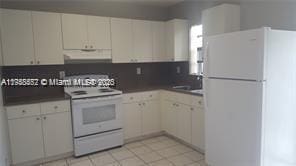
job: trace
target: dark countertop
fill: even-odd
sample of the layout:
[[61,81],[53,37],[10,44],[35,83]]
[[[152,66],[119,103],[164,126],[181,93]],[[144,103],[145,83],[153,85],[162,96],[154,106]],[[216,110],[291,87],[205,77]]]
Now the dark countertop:
[[[32,104],[37,103],[54,101],[65,100],[69,100],[71,97],[65,93],[64,94],[60,94],[47,96],[46,95],[42,96],[38,96],[22,97],[17,97],[9,98],[4,101],[4,106],[12,106],[26,104]],[[191,92],[191,91],[175,89],[171,88],[174,86],[152,86],[154,87],[139,88],[122,90],[124,94],[125,93],[131,93],[147,91],[158,90],[166,90],[180,93],[198,96],[203,96],[203,94]]]
[[31,104],[45,102],[55,101],[64,100],[69,100],[71,97],[65,93],[64,94],[60,94],[52,96],[39,96],[21,97],[17,97],[6,99],[4,102],[4,106],[12,106],[26,104]]
[[145,91],[160,90],[164,90],[171,91],[179,93],[187,94],[197,96],[203,96],[203,94],[198,93],[189,91],[187,90],[173,89],[172,87],[174,86],[156,86],[154,87],[144,88],[140,88],[132,89],[122,90],[124,94],[125,93],[132,93]]

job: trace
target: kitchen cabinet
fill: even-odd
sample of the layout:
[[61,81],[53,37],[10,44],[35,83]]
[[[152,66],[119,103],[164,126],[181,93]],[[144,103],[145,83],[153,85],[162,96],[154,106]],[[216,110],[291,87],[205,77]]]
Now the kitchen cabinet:
[[44,103],[13,106],[5,107],[8,121],[11,148],[12,160],[13,164],[20,164],[22,163],[60,155],[68,153],[73,151],[72,130],[71,116],[70,109],[70,103],[68,100],[66,101],[48,102]]
[[171,61],[171,59],[166,53],[166,29],[165,22],[155,21],[154,21],[150,24],[152,24],[152,30],[153,50],[153,54],[152,61],[155,62],[160,62]]
[[164,100],[163,103],[163,107],[161,119],[162,125],[162,129],[168,133],[169,134],[175,136],[177,136],[177,114],[176,103],[172,101],[166,100]]
[[43,157],[44,150],[43,147],[43,141],[41,120],[40,116],[32,116],[34,117],[29,117],[17,119],[8,120],[9,132],[10,136],[11,148],[12,158],[13,164],[21,163],[27,161],[39,159]]
[[141,116],[140,103],[136,102],[137,103],[125,103],[123,104],[124,116],[124,138],[127,139],[135,137],[141,136],[142,124]]
[[133,56],[134,58],[135,56],[136,62],[152,62],[152,26],[150,21],[140,20],[132,20],[133,40]]
[[144,101],[141,106],[142,106],[142,134],[145,135],[158,132],[160,131],[160,118],[159,105],[159,101],[157,100],[147,100],[149,101]]
[[3,57],[4,65],[12,66],[13,65],[33,65],[35,62],[34,51],[33,32],[31,12],[29,11],[3,9],[1,10],[2,18],[2,25],[1,32],[3,52]]
[[198,148],[202,150],[205,150],[205,121],[204,117],[205,117],[204,109],[201,107],[193,106],[192,108],[191,106],[192,113],[191,117],[192,127],[191,131],[192,135],[192,145],[193,145]]
[[64,62],[62,43],[62,42],[61,19],[60,14],[56,13],[38,12],[32,12],[33,28],[35,55],[35,63],[38,64],[63,64]]
[[62,25],[63,39],[64,49],[77,49],[81,50],[104,49],[111,49],[110,18],[104,17],[95,16],[91,16],[72,14],[62,14]]
[[191,143],[191,107],[187,105],[183,104],[176,103],[177,115],[177,137],[182,140],[188,143]]
[[203,32],[203,36],[209,36],[226,33],[240,30],[240,7],[239,5],[229,4],[221,4],[223,5],[216,6],[202,11],[202,20]]
[[45,157],[55,156],[69,152],[73,151],[72,133],[71,120],[71,116],[70,112],[62,112],[58,113],[50,114],[42,116],[43,133],[44,139],[45,153]]
[[125,94],[123,98],[124,114],[124,131],[125,139],[133,138],[141,136],[159,132],[161,131],[160,124],[159,100],[159,99],[157,91],[152,91],[150,92],[143,92],[137,93]]
[[188,61],[189,53],[189,31],[188,22],[187,20],[177,19],[172,19],[174,20],[167,21],[166,24],[166,55],[170,57],[171,61]]
[[111,19],[111,31],[112,51],[112,62],[115,63],[123,63],[136,62],[136,58],[134,57],[133,50],[133,37],[132,24],[132,20],[128,19],[112,18]]

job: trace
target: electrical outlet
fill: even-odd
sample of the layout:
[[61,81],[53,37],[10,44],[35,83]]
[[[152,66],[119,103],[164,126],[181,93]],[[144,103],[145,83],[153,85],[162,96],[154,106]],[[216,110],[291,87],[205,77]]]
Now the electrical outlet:
[[59,77],[60,79],[64,79],[65,77],[65,71],[59,71]]
[[176,73],[179,74],[181,73],[181,69],[178,65],[176,68]]
[[141,68],[139,67],[136,68],[136,73],[137,75],[141,75]]

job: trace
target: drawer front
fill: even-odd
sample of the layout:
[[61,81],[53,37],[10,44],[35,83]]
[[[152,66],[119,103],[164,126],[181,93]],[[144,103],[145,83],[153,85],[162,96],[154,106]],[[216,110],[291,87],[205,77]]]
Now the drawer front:
[[123,103],[128,103],[137,102],[142,100],[142,95],[141,94],[143,93],[127,93],[129,94],[124,94],[123,97]]
[[70,101],[68,100],[62,100],[64,101],[59,101],[51,102],[41,103],[41,114],[46,114],[62,112],[66,112],[70,111]]
[[192,103],[192,95],[185,94],[181,93],[177,93],[175,95],[177,96],[177,100],[180,104],[181,103],[188,105],[191,105]]
[[143,92],[141,96],[142,96],[142,100],[150,100],[159,99],[159,92],[157,91],[150,91],[148,92]]
[[197,96],[192,96],[191,102],[192,104],[191,105],[199,107],[204,107],[203,97]]
[[7,118],[9,119],[12,119],[28,117],[33,116],[40,115],[40,105],[38,104],[30,104],[26,105],[12,106],[6,107],[7,114]]
[[174,101],[177,101],[178,99],[178,95],[176,95],[177,93],[176,92],[166,91],[162,91],[162,96],[161,94],[162,98],[162,99]]

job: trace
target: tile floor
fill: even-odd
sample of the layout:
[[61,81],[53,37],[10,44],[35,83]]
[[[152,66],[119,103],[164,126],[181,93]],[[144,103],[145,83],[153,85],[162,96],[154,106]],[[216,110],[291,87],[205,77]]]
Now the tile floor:
[[106,151],[101,152],[78,158],[73,158],[73,157],[52,162],[48,163],[42,164],[42,166],[206,166],[204,160],[204,156],[200,153],[168,137],[164,136],[157,137],[151,138],[141,141],[139,141],[127,144],[120,148],[117,148]]

